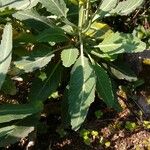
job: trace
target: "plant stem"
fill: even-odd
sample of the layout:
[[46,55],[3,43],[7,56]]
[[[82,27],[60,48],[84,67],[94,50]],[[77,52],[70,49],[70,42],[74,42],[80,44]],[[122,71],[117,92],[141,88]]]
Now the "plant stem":
[[80,49],[81,56],[82,58],[84,54],[83,53],[84,50],[82,49],[84,49],[82,35],[82,31],[84,20],[83,21],[84,17],[84,5],[79,3],[79,20],[78,25],[79,31],[79,35]]
[[84,49],[83,42],[82,35],[83,34],[79,33],[79,37],[80,45],[80,50],[81,56],[83,59],[84,53]]
[[84,33],[90,28],[92,20],[90,19],[89,18],[90,2],[90,0],[86,0],[86,4],[85,17],[85,24],[87,25],[85,29],[84,27],[84,30],[81,32]]
[[84,5],[79,3],[79,22],[78,20],[79,33],[82,29],[84,16]]
[[86,17],[86,21],[88,21],[89,17],[89,12],[90,0],[87,0],[86,5],[86,11],[85,15]]

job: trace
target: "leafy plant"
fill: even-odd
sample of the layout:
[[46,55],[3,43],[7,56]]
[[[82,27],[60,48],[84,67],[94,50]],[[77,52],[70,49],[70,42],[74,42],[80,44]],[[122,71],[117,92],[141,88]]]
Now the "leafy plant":
[[93,130],[82,129],[80,132],[80,136],[82,137],[85,144],[87,145],[91,145],[94,140],[95,142],[95,139],[99,139],[99,134],[98,136],[99,133],[97,131]]
[[135,122],[133,122],[127,121],[125,125],[125,128],[130,131],[132,132],[133,131],[137,128],[137,126]]
[[[122,78],[128,79],[127,76],[133,77],[133,74],[128,73],[127,71],[116,65],[117,58],[123,53],[132,53],[141,52],[146,49],[146,44],[137,37],[131,34],[115,32],[108,25],[103,23],[101,19],[114,15],[128,15],[143,3],[143,0],[137,0],[118,2],[118,0],[110,0],[108,4],[108,0],[102,0],[99,4],[99,0],[68,0],[23,0],[21,1],[11,0],[0,1],[1,6],[0,11],[2,13],[1,26],[6,25],[4,28],[0,49],[1,53],[0,62],[0,89],[4,83],[7,72],[10,77],[25,75],[32,72],[34,75],[34,79],[28,97],[28,104],[10,105],[5,104],[0,106],[0,134],[0,146],[5,146],[8,144],[16,142],[17,140],[26,136],[33,130],[37,123],[39,118],[37,116],[43,107],[43,102],[61,86],[65,91],[65,99],[62,100],[66,105],[62,109],[62,113],[66,114],[64,122],[69,122],[73,130],[78,130],[84,122],[91,104],[95,100],[95,91],[102,100],[109,106],[119,111],[120,107],[116,99],[114,81],[113,79],[119,78],[115,71],[112,72],[113,69],[121,72]],[[13,51],[12,48],[12,25],[13,27]],[[44,79],[40,73],[41,69],[44,74]],[[29,121],[32,117],[36,120],[33,122]],[[11,54],[13,54],[12,62],[11,59]],[[7,71],[10,66],[10,72]],[[71,74],[68,75],[68,70]],[[67,73],[67,80],[65,77]],[[22,134],[18,135],[21,131]],[[96,7],[96,12],[95,9],[94,4]],[[5,24],[9,21],[9,24]]]
[[148,129],[150,129],[150,121],[143,121],[143,126]]

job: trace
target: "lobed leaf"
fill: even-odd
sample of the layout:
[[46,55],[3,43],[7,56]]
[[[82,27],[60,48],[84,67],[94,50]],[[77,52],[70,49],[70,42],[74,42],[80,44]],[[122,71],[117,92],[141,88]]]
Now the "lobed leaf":
[[67,8],[65,3],[64,0],[39,0],[42,4],[47,10],[48,11],[57,16],[58,17],[65,17],[66,19],[67,16],[68,8]]
[[100,48],[101,51],[110,55],[118,54],[123,53],[132,53],[141,52],[146,49],[146,44],[136,37],[135,37],[132,35],[123,33],[115,32],[117,33],[113,33],[108,36],[97,46],[96,47]]
[[77,48],[72,48],[68,49],[64,49],[61,54],[61,59],[63,63],[63,64],[65,67],[69,67],[74,64],[79,54],[79,52]]
[[108,0],[110,1],[106,0],[102,0],[100,7],[99,7],[97,12],[93,19],[93,21],[97,20],[98,18],[102,18],[106,16],[108,14],[109,14],[110,11],[117,5],[118,1],[119,0]]
[[22,21],[26,21],[28,25],[29,24],[34,24],[32,25],[33,27],[35,23],[35,27],[36,25],[37,27],[36,22],[38,22],[38,26],[39,26],[39,22],[40,22],[49,27],[52,27],[53,26],[53,22],[49,19],[49,21],[46,17],[39,15],[39,13],[33,9],[31,9],[27,10],[17,11],[17,12],[13,14],[13,17],[17,19]]
[[129,14],[139,7],[144,1],[145,0],[125,0],[127,1],[122,1],[118,3],[118,5],[109,13],[113,13],[121,15],[128,15]]
[[53,51],[52,53],[51,49],[45,49],[41,50],[38,50],[34,51],[28,56],[24,56],[20,59],[22,60],[15,61],[14,63],[16,67],[22,70],[27,73],[30,72],[32,72],[45,66],[49,63],[54,56]]
[[36,6],[39,1],[40,0],[0,0],[1,8],[0,6],[0,11],[6,10],[4,9],[8,7],[10,9],[15,8],[13,9],[19,10],[26,9],[30,9],[35,6]]
[[72,129],[74,130],[78,130],[85,119],[90,105],[94,100],[95,96],[95,83],[96,85],[95,77],[93,69],[90,64],[88,60],[85,56],[80,56],[74,65],[71,72],[71,77],[69,86],[68,97],[69,109],[69,113],[71,117],[71,121]]

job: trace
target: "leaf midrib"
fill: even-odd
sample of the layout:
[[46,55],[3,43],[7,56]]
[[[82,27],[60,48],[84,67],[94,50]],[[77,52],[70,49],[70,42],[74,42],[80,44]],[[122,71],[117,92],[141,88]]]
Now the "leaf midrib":
[[20,65],[16,64],[16,66],[22,69],[26,68],[26,67],[31,65],[32,64],[36,64],[41,61],[46,59],[45,58],[46,56],[46,58],[51,56],[52,58],[54,55],[53,56],[53,52],[51,52],[42,57],[34,61],[28,62],[29,63],[24,63],[24,65]]
[[58,3],[53,2],[55,1],[53,0],[52,1],[54,4],[58,9],[62,15],[62,16],[66,17],[66,15],[64,13],[57,4]]
[[[40,18],[41,16],[37,17],[34,14],[32,14],[31,15],[26,12],[22,11],[17,12],[17,14],[22,15],[29,17],[29,18],[32,18],[39,21],[42,22],[49,26],[52,27],[49,23],[47,23],[46,21],[43,21],[44,18]],[[33,11],[30,11],[31,13],[34,13]],[[36,15],[39,15],[39,14],[36,14]],[[36,12],[35,12],[36,13]],[[23,20],[23,19],[22,20]]]
[[[80,106],[82,106],[82,105],[84,101],[83,102],[84,98],[85,84],[84,70],[85,67],[84,64],[85,66],[84,61],[84,56],[82,52],[81,54],[81,62],[83,74],[83,80],[82,91],[80,93],[82,92],[83,94],[81,96],[81,101]],[[78,125],[79,123],[80,117],[78,117],[77,122]],[[81,112],[82,107],[79,107],[79,111],[77,112]]]

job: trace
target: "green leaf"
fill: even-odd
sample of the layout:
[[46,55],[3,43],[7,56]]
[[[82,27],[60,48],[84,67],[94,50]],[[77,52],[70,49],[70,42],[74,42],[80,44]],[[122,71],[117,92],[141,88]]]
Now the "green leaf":
[[38,22],[37,24],[39,25],[39,21],[40,22],[44,24],[49,27],[52,27],[53,26],[53,22],[49,19],[49,21],[46,17],[39,15],[39,13],[33,9],[28,9],[30,10],[17,11],[14,15],[13,13],[13,17],[19,20],[29,22],[26,24],[36,24],[34,23]]
[[77,48],[71,48],[67,49],[64,49],[61,54],[61,59],[63,63],[63,64],[65,67],[69,67],[74,64],[79,54],[79,52]]
[[33,115],[35,116],[28,117],[25,119],[19,121],[18,123],[14,124],[7,124],[7,126],[3,127],[0,128],[0,147],[5,147],[9,145],[9,144],[13,144],[28,136],[28,134],[34,131],[35,130],[35,126],[37,125],[39,117],[38,119],[37,115]]
[[16,67],[22,70],[24,70],[24,72],[29,73],[27,72],[32,72],[45,66],[49,63],[54,56],[53,51],[52,53],[51,49],[41,49],[43,50],[39,49],[41,50],[36,50],[32,52],[31,53],[29,56],[25,56],[21,58],[22,59],[14,62],[14,63]]
[[9,7],[9,9],[13,8],[17,10],[25,9],[29,9],[35,6],[37,5],[35,4],[37,4],[39,0],[0,0],[1,8],[0,6],[0,11],[2,11],[6,8]]
[[15,120],[22,119],[26,117],[41,111],[42,109],[42,104],[34,104],[36,105],[28,104],[20,104],[20,105],[18,104],[14,105],[16,104],[11,105],[13,104],[2,104],[4,105],[0,105],[0,123],[11,122],[9,121]]
[[74,130],[78,130],[85,119],[90,105],[94,100],[95,96],[95,77],[94,72],[87,58],[83,56],[80,56],[74,65],[72,69],[71,74],[70,85],[68,93],[69,111],[71,117],[71,121],[72,129]]
[[105,17],[109,12],[110,11],[117,5],[118,0],[108,0],[110,1],[106,0],[102,0],[102,2],[99,8],[98,9],[98,10],[94,18],[93,19],[94,22],[96,19]]
[[115,100],[112,88],[113,88],[111,82],[111,81],[107,73],[100,65],[96,64],[93,67],[97,78],[96,87],[97,92],[99,95],[104,101],[107,105],[109,107],[115,108],[116,104],[116,100]]
[[115,7],[118,1],[119,0],[109,0],[109,2],[106,0],[102,0],[101,4],[99,8],[101,11],[106,12],[110,11],[113,7]]
[[132,132],[133,131],[137,128],[137,126],[135,122],[133,122],[127,121],[125,125],[125,128],[130,131]]
[[1,89],[5,94],[14,95],[18,92],[17,91],[15,84],[9,76],[8,75],[5,79],[5,80]]
[[116,57],[119,55],[115,54],[117,55],[108,55],[110,54],[100,52],[99,49],[93,49],[91,52],[91,54],[95,55],[95,56],[100,58],[101,59],[102,58],[108,61],[113,61],[118,58]]
[[62,29],[58,28],[49,28],[45,30],[39,34],[36,38],[38,42],[53,42],[57,43],[67,41],[68,40],[67,37]]
[[57,65],[53,64],[51,64],[51,65],[47,67],[47,69],[45,73],[46,73],[46,77],[44,79],[40,77],[36,78],[33,82],[30,93],[29,94],[29,98],[27,99],[33,103],[37,101],[43,101],[47,99],[51,94],[55,92],[59,85],[61,77],[61,73],[62,69],[61,68],[60,63],[55,64]]
[[12,44],[12,26],[9,24],[7,24],[4,29],[1,42],[0,49],[0,90],[1,88],[1,87],[5,79],[5,77],[11,62]]
[[9,126],[1,128],[0,129],[0,147],[4,147],[10,145],[8,144],[12,144],[15,143],[23,138],[27,137],[29,133],[32,133],[30,132],[34,131],[34,126],[21,126],[11,125],[13,126]]
[[110,66],[110,69],[113,75],[117,78],[122,80],[126,80],[130,82],[132,81],[136,81],[137,79],[137,77],[133,71],[129,68],[128,64],[127,64],[124,62],[121,61],[117,62],[117,60],[115,64],[114,62],[114,66]]
[[122,1],[118,3],[118,5],[109,13],[115,13],[121,15],[127,15],[134,11],[134,10],[140,6],[141,6],[141,4],[145,1],[143,0],[125,0],[127,1]]
[[94,46],[100,48],[100,50],[107,54],[112,55],[122,53],[132,53],[141,52],[146,49],[146,44],[136,37],[133,36],[129,34],[127,34],[116,32],[117,33],[113,33],[108,36],[97,46]]
[[48,11],[57,16],[58,17],[65,17],[66,19],[68,10],[64,1],[65,0],[39,0],[42,4],[47,10]]
[[96,39],[103,39],[109,35],[109,34],[113,33],[113,32],[108,25],[103,23],[98,22],[94,21],[96,22],[93,22],[88,30],[85,34],[90,37]]

